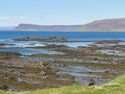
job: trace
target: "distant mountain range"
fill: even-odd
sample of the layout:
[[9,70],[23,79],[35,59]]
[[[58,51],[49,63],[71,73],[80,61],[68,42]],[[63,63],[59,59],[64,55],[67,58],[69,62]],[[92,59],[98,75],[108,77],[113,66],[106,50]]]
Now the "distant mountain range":
[[115,31],[119,32],[117,31],[121,32],[121,31],[125,32],[125,18],[121,18],[119,19],[111,19],[99,20],[86,24],[81,27],[83,28],[80,28],[80,31],[112,31],[115,32]]
[[40,25],[26,24],[21,24],[14,29],[17,30],[21,31],[19,30],[24,31],[76,31],[80,29],[78,28],[82,28],[82,25]]
[[24,31],[84,31],[82,32],[89,31],[96,31],[100,32],[98,31],[103,32],[109,31],[112,32],[125,32],[125,18],[120,18],[118,19],[111,19],[99,20],[83,25],[42,25],[26,24],[21,24],[14,28],[13,30]]

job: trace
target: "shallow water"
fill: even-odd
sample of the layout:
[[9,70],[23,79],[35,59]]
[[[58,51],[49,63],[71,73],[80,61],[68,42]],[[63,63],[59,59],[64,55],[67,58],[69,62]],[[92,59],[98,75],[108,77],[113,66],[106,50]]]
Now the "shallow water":
[[[54,45],[52,44],[57,45],[65,45],[69,47],[73,47],[84,46],[88,46],[93,44],[93,42],[45,42],[31,41],[18,41],[10,40],[6,39],[8,40],[1,40],[2,43],[11,44],[13,44],[14,47],[42,47],[48,45]],[[11,45],[11,47],[12,47],[12,46]]]
[[20,83],[23,82],[31,84],[40,84],[40,82],[38,82],[30,80],[19,78],[16,79],[18,83],[19,81]]
[[97,52],[99,52],[110,55],[114,55],[125,56],[125,52],[120,50],[97,50]]
[[0,48],[0,52],[14,52],[19,53],[23,55],[27,55],[40,54],[64,54],[64,53],[56,51],[53,51],[45,49],[38,49],[24,48],[17,48],[11,47],[13,48]]
[[101,69],[92,69],[82,66],[72,66],[65,68],[67,69],[66,71],[64,67],[65,72],[78,72],[76,73],[85,72],[102,72],[102,73],[106,71],[107,70]]
[[100,47],[103,46],[114,46],[121,45],[125,45],[125,42],[120,42],[116,43],[104,43],[102,44],[94,43],[92,44]]
[[[0,46],[1,50],[0,48],[0,52],[15,52],[25,55],[40,54],[64,54],[64,53],[56,51],[52,51],[51,49],[51,51],[46,49],[37,49],[34,47],[41,47],[49,45],[54,45],[52,44],[57,45],[64,45],[70,47],[86,46],[88,46],[94,43],[90,42],[45,42],[31,41],[16,41],[9,39],[4,39],[6,40],[1,40],[2,43],[10,44],[11,45]],[[32,47],[32,49],[30,48],[27,47]],[[34,48],[36,49],[33,49]]]
[[51,45],[49,44],[59,45],[65,45],[69,47],[73,47],[84,46],[88,46],[93,44],[93,42],[47,42],[45,43]]
[[65,74],[71,75],[75,77],[75,81],[78,83],[83,84],[88,84],[88,82],[90,79],[94,79],[95,80],[97,84],[101,84],[111,80],[112,79],[103,79],[102,77],[95,74],[87,74],[88,72],[91,73],[102,73],[102,74],[106,71],[110,71],[107,69],[96,69],[98,68],[94,69],[88,68],[84,66],[69,66],[71,67],[66,67],[61,69],[62,71],[58,73],[60,74],[66,75]]

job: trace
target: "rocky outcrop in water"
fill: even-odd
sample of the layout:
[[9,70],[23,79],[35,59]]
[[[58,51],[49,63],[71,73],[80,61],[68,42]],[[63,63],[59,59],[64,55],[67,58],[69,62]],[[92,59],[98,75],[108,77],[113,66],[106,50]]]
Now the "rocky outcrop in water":
[[36,41],[49,42],[68,42],[68,40],[64,39],[66,38],[60,37],[54,36],[54,37],[40,38],[35,37],[31,37],[17,38],[12,40],[19,41]]

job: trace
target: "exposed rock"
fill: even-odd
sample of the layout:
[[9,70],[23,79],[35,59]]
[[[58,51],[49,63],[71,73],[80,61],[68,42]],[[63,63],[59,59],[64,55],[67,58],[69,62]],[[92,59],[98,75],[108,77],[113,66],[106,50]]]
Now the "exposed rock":
[[68,42],[68,40],[64,39],[66,38],[60,37],[55,36],[53,37],[43,38],[31,37],[17,38],[12,40],[19,41],[36,41],[49,42]]
[[37,73],[37,76],[46,76],[46,72],[42,71],[39,73]]
[[96,84],[94,80],[92,79],[90,79],[89,82],[88,86],[94,86]]

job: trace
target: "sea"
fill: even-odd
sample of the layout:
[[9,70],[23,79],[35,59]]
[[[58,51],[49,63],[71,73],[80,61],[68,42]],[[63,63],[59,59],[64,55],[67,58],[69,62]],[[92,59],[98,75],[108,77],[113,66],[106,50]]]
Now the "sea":
[[44,31],[46,32],[40,31],[42,32],[38,31],[25,31],[27,32],[23,31],[0,31],[0,39],[11,39],[15,38],[30,37],[52,37],[54,36],[63,37],[70,40],[110,40],[108,39],[113,40],[125,40],[125,32],[50,32]]
[[[125,32],[50,32],[44,31],[46,32],[40,31],[42,32],[34,31],[0,31],[0,43],[12,44],[10,45],[0,46],[0,52],[14,52],[19,53],[23,55],[41,54],[64,54],[64,53],[51,50],[45,49],[34,49],[32,48],[39,47],[49,45],[55,44],[56,45],[65,45],[69,47],[70,47],[87,46],[92,45],[95,43],[93,42],[65,42],[67,43],[63,42],[47,42],[31,41],[14,41],[13,39],[17,38],[30,37],[37,37],[41,38],[52,37],[56,36],[58,37],[62,37],[69,40],[125,40]],[[125,44],[125,42],[124,43],[120,43],[122,44],[120,45]]]

